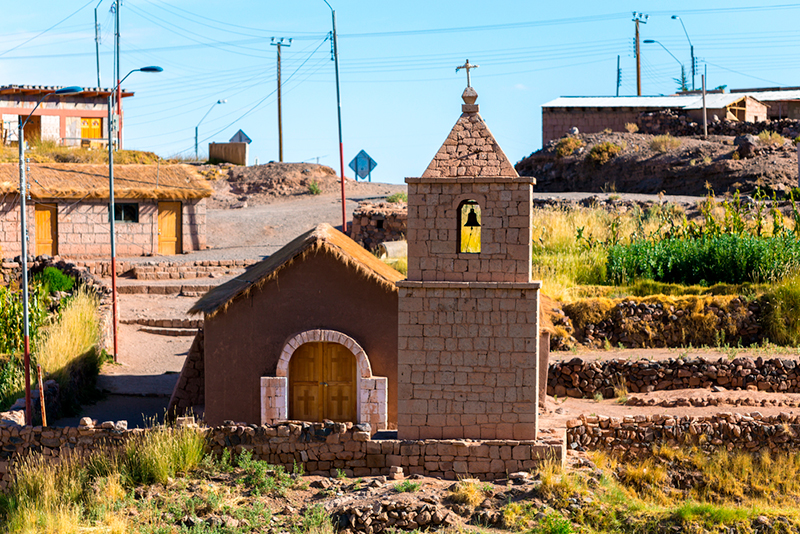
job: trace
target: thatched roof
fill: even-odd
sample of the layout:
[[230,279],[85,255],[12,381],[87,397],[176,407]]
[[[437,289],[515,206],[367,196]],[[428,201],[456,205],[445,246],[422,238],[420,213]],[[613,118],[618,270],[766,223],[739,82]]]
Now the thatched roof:
[[395,282],[402,280],[404,276],[378,259],[354,241],[328,224],[324,223],[296,238],[266,259],[252,266],[243,274],[209,291],[189,310],[190,314],[203,313],[210,317],[224,310],[235,300],[247,296],[253,289],[260,288],[277,277],[280,271],[311,254],[326,253],[331,255],[351,269],[355,275],[367,278],[379,284],[388,291],[397,291]]
[[[210,196],[213,192],[204,179],[189,165],[115,165],[114,170],[115,199],[152,199],[175,200],[204,198]],[[33,198],[40,199],[62,198],[67,199],[105,199],[109,198],[108,175],[108,167],[104,165],[82,164],[39,164],[31,163],[27,178],[30,185],[30,193]],[[0,164],[0,194],[19,193],[19,165],[12,163]]]

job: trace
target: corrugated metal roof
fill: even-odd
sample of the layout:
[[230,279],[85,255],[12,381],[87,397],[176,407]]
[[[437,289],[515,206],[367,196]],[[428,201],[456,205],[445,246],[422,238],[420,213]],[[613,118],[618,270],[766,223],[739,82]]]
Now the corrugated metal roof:
[[784,91],[769,91],[757,92],[733,93],[734,94],[747,95],[760,101],[765,102],[788,100],[796,100],[800,99],[800,90],[788,90]]
[[644,108],[657,108],[680,107],[695,100],[697,97],[693,95],[689,96],[679,95],[674,96],[625,96],[617,97],[613,96],[609,97],[580,97],[574,96],[560,97],[542,105],[542,107],[621,107]]
[[[702,109],[702,95],[692,94],[693,95],[647,96],[597,97],[560,97],[542,105],[543,108],[556,107],[582,108],[589,107],[640,108],[657,108]],[[746,96],[750,96],[758,100],[755,96],[742,93],[728,94],[706,94],[706,107],[712,109],[720,109],[742,99]]]

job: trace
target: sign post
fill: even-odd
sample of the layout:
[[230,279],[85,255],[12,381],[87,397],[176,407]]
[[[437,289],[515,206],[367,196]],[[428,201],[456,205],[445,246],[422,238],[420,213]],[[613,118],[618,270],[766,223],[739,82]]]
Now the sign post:
[[371,172],[378,164],[362,149],[349,164],[349,167],[355,172],[356,176],[361,178],[362,180],[367,176],[370,183],[371,181]]

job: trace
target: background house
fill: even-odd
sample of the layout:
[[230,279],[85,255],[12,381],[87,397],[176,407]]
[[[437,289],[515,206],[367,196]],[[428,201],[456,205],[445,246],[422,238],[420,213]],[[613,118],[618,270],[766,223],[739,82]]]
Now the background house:
[[[204,179],[188,165],[117,165],[115,169],[115,214],[117,238],[117,253],[122,256],[168,255],[204,249],[206,245],[206,199],[212,192]],[[106,256],[110,254],[108,207],[108,168],[103,165],[65,164],[31,164],[28,178],[30,186],[27,216],[30,254],[75,257]],[[12,258],[20,253],[19,169],[17,164],[0,164],[0,255]]]
[[[543,145],[566,134],[573,127],[577,127],[581,133],[596,133],[608,129],[615,131],[625,131],[625,123],[637,123],[640,114],[664,109],[685,110],[692,119],[698,122],[702,121],[702,96],[695,93],[666,96],[581,97],[560,97],[542,105],[542,135]],[[721,120],[756,122],[766,120],[768,112],[766,105],[750,95],[727,93],[709,93],[706,97],[707,118],[711,122],[716,117]]]
[[[43,101],[25,126],[25,138],[29,143],[35,140],[53,141],[60,145],[73,146],[94,142],[100,144],[108,138],[108,98],[111,88],[87,88],[79,93],[49,98]],[[62,86],[4,85],[0,87],[0,143],[7,144],[17,141],[20,116],[24,119],[43,95],[54,92]],[[123,91],[122,98],[131,97],[135,93]]]

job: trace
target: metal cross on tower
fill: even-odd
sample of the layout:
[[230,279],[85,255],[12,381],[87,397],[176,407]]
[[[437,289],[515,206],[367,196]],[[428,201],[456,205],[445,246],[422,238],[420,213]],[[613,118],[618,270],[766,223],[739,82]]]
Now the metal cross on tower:
[[467,73],[467,87],[471,87],[470,70],[471,69],[477,68],[480,66],[478,65],[472,65],[470,64],[468,58],[463,66],[456,67],[456,74],[460,69],[465,69]]

